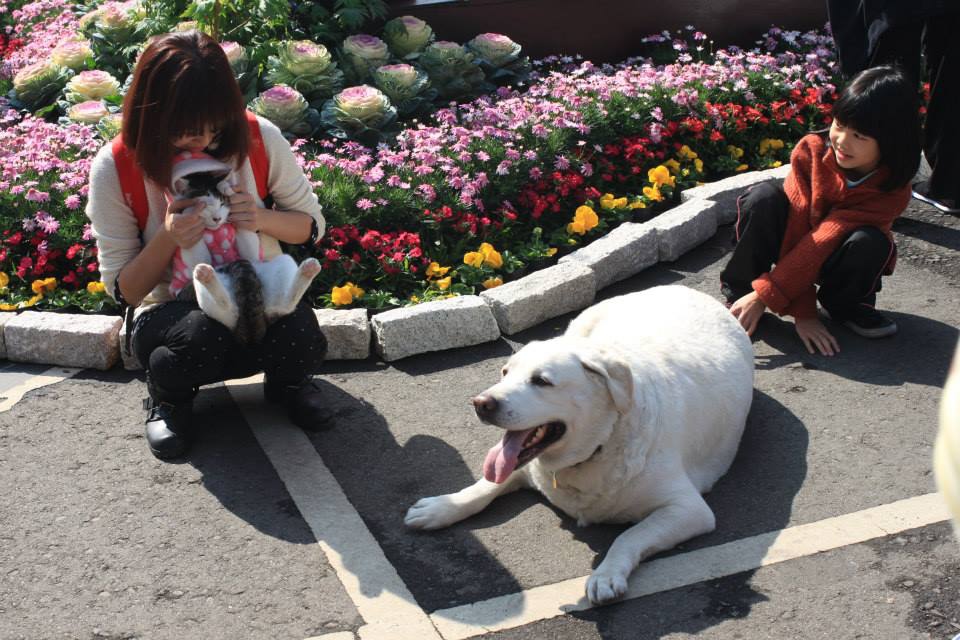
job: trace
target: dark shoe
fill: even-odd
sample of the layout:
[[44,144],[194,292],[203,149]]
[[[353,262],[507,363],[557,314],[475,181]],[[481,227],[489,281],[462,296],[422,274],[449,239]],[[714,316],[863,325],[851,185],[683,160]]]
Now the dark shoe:
[[189,438],[190,422],[192,414],[192,403],[181,403],[176,405],[165,402],[158,402],[149,398],[144,400],[144,407],[148,412],[145,431],[147,442],[151,452],[158,458],[164,460],[181,456],[186,452],[190,444]]
[[913,197],[926,203],[931,205],[944,213],[955,215],[960,215],[960,208],[957,201],[953,199],[929,195],[929,184],[925,181],[914,184],[912,192]]
[[331,428],[333,416],[330,410],[324,407],[321,397],[321,390],[310,376],[297,383],[287,384],[275,382],[266,376],[264,384],[264,394],[267,401],[274,403],[282,403],[286,408],[288,417],[296,426],[308,431],[316,431]]
[[898,327],[895,322],[882,314],[872,307],[867,305],[859,305],[852,313],[841,318],[826,313],[824,314],[839,322],[855,333],[863,337],[873,339],[891,336],[897,333]]

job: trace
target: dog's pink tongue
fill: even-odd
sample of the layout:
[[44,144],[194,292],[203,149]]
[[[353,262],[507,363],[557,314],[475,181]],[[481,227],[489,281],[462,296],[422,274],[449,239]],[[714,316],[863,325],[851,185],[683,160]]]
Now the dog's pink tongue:
[[507,431],[500,442],[490,449],[485,459],[483,467],[484,476],[487,480],[498,484],[504,482],[510,474],[516,467],[523,443],[532,429],[521,431]]

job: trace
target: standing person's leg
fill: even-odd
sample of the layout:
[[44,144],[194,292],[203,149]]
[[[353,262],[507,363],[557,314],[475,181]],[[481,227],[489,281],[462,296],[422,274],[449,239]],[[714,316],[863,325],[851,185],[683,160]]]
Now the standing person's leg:
[[165,303],[143,313],[134,324],[132,331],[132,343],[134,352],[146,370],[149,398],[147,402],[146,437],[151,451],[159,458],[175,457],[185,452],[189,445],[193,398],[199,386],[214,381],[222,380],[228,355],[238,347],[228,329],[205,315],[194,302],[176,301]]
[[881,288],[881,277],[895,256],[895,246],[885,233],[874,227],[859,227],[850,234],[841,245],[825,262],[820,273],[818,295],[819,302],[832,319],[843,324],[861,336],[875,338],[893,335],[897,330],[897,325],[874,308],[877,293]]
[[945,212],[960,213],[960,120],[956,107],[960,104],[960,49],[953,40],[960,28],[960,11],[928,19],[923,34],[923,47],[930,79],[930,98],[927,110],[924,131],[924,153],[933,171],[928,181],[915,185],[915,195]]
[[789,202],[780,184],[767,182],[755,185],[737,199],[738,215],[735,228],[737,244],[727,264],[721,273],[721,291],[729,304],[752,291],[752,280],[769,271],[778,258],[786,228],[789,211]]

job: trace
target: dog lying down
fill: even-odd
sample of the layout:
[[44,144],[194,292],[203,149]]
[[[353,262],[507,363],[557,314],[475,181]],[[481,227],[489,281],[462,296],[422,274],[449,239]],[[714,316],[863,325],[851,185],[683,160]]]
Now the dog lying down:
[[484,422],[505,429],[502,441],[490,450],[483,465],[484,478],[457,493],[421,499],[408,510],[404,523],[414,529],[442,529],[482,510],[496,497],[521,488],[534,488],[581,525],[600,522],[637,523],[621,534],[588,580],[586,592],[591,603],[605,603],[625,595],[629,575],[641,560],[715,528],[715,516],[702,497],[726,471],[735,456],[751,404],[754,366],[752,345],[747,335],[725,307],[707,295],[682,286],[663,286],[602,301],[579,314],[561,337],[528,344],[512,356],[502,370],[502,380],[472,399],[477,415]]

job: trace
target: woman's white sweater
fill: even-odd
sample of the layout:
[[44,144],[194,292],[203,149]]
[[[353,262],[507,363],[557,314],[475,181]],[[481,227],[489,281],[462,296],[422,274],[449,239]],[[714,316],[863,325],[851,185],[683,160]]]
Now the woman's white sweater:
[[[88,200],[86,210],[97,243],[101,277],[109,295],[114,296],[116,280],[122,268],[140,252],[143,245],[157,234],[162,224],[167,205],[163,188],[149,180],[145,181],[149,213],[142,240],[136,217],[123,196],[110,144],[106,144],[98,153],[91,165]],[[258,118],[269,165],[268,190],[278,210],[307,213],[317,222],[319,238],[325,232],[325,221],[313,187],[296,161],[289,144],[275,125],[262,118]],[[241,186],[255,198],[258,206],[263,207],[263,203],[258,196],[252,169],[248,158],[237,171]],[[163,279],[144,299],[143,305],[170,300],[169,285],[172,271],[168,268]],[[261,245],[266,259],[276,256],[282,251],[276,238],[261,234]]]

